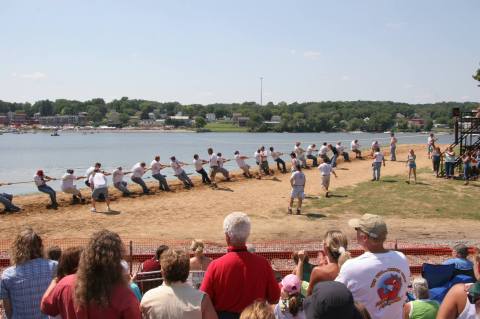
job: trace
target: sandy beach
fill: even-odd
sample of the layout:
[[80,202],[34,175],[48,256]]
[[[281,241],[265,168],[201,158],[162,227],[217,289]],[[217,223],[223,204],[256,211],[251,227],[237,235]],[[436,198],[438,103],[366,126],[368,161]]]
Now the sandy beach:
[[[0,216],[0,239],[9,240],[21,229],[26,226],[32,226],[45,237],[50,239],[73,238],[86,238],[94,231],[105,228],[118,232],[123,238],[149,238],[175,240],[198,238],[214,241],[223,241],[222,228],[223,216],[234,211],[243,211],[251,217],[253,224],[251,240],[256,241],[304,239],[305,240],[318,240],[327,229],[336,228],[344,230],[352,237],[353,233],[347,226],[347,220],[356,215],[345,210],[341,215],[328,216],[320,219],[308,218],[308,208],[301,216],[286,215],[290,189],[289,181],[290,174],[280,174],[262,179],[246,179],[237,172],[231,182],[219,182],[218,190],[201,185],[196,175],[193,179],[197,187],[191,190],[183,190],[177,181],[171,181],[175,192],[165,193],[159,191],[156,183],[149,183],[150,189],[155,191],[153,195],[122,198],[118,191],[111,189],[113,200],[111,206],[115,212],[110,214],[102,213],[106,208],[103,202],[98,204],[99,213],[90,213],[90,205],[69,205],[70,195],[58,192],[60,206],[58,210],[47,210],[48,197],[44,194],[38,194],[16,197],[14,202],[23,208],[21,213]],[[387,221],[390,228],[389,238],[410,241],[433,239],[480,239],[477,230],[480,222],[469,220],[455,220],[455,231],[451,226],[452,222],[444,219],[421,219],[388,217]],[[331,191],[347,186],[352,186],[371,179],[371,159],[355,160],[349,163],[339,162],[338,178],[331,181]],[[382,176],[408,174],[404,160],[408,149],[414,148],[417,154],[417,168],[431,167],[431,161],[427,159],[424,145],[401,145],[397,151],[398,162],[387,161],[386,167],[382,168]],[[307,177],[306,193],[309,198],[324,196],[320,186],[320,175],[317,169],[304,170]],[[84,188],[82,192],[89,197],[91,192]],[[140,193],[139,187],[130,186],[135,192]],[[223,179],[217,175],[217,180]]]

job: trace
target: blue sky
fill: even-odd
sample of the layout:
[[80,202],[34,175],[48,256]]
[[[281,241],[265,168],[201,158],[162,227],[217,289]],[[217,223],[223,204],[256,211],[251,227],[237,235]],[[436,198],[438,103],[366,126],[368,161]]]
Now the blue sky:
[[252,0],[232,1],[228,0],[164,1],[84,0],[80,1],[58,0],[0,0],[0,99],[19,102],[61,98],[84,100],[100,96],[108,100],[124,96],[162,101],[178,101],[182,103],[201,103],[259,101],[260,77],[264,77],[264,102],[344,100],[388,100],[419,103],[442,101],[480,101],[480,88],[471,77],[480,62],[480,42],[478,36],[480,0],[352,0],[348,1],[298,0]]

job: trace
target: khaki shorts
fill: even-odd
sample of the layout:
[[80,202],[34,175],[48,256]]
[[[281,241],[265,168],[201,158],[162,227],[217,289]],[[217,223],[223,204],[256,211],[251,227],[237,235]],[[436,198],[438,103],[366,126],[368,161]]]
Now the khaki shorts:
[[321,178],[321,184],[324,188],[328,189],[329,188],[330,180],[330,175],[322,175]]
[[80,193],[80,191],[75,187],[71,188],[70,188],[62,190],[63,192],[74,195],[79,195]]

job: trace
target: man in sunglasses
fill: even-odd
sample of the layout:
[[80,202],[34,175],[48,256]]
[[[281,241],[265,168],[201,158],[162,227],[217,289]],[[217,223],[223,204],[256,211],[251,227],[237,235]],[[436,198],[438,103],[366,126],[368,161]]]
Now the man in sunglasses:
[[387,235],[387,228],[386,224],[381,216],[370,214],[364,214],[361,218],[349,220],[349,225],[357,232],[357,242],[366,252],[360,256],[346,261],[342,267],[336,280],[346,285],[351,292],[355,301],[364,305],[373,319],[403,319],[403,309],[410,273],[408,262],[405,256],[400,252],[386,249],[384,245]]
[[480,318],[480,282],[477,282],[473,284],[458,284],[450,289],[441,305],[436,319],[475,319]]

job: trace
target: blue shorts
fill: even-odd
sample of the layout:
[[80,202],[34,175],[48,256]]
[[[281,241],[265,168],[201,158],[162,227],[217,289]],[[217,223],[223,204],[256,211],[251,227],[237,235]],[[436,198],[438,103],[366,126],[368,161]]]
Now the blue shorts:
[[416,163],[409,163],[409,168],[411,169],[416,168]]

